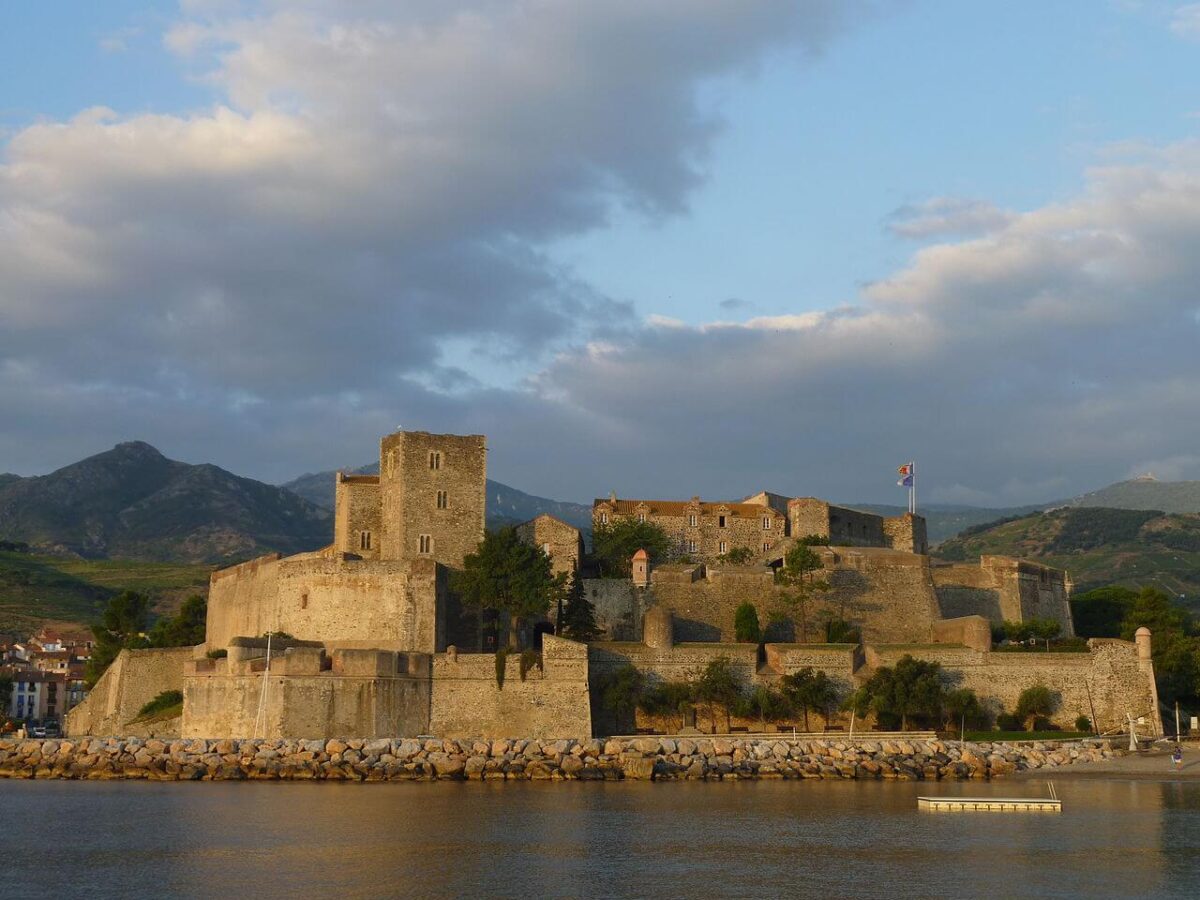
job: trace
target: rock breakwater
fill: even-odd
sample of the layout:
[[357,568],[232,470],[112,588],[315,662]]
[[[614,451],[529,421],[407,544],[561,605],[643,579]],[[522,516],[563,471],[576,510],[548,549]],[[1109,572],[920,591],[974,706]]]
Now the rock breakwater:
[[1028,769],[1053,768],[1123,755],[1105,742],[966,743],[935,741],[741,739],[699,736],[692,738],[657,738],[540,741],[526,740],[359,739],[351,740],[173,740],[101,738],[0,741],[0,778],[195,780],[313,780],[336,781],[472,780],[562,780],[867,779],[940,780],[989,779]]

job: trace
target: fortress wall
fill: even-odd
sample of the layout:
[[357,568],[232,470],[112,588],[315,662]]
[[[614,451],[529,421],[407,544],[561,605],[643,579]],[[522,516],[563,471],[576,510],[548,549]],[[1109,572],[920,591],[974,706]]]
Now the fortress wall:
[[815,535],[829,538],[832,544],[843,546],[874,547],[886,547],[883,520],[880,516],[836,506],[815,498],[795,498],[788,503],[791,536],[798,538]]
[[268,631],[283,631],[298,639],[330,642],[369,642],[371,646],[433,653],[444,641],[444,625],[438,600],[445,580],[432,560],[393,561],[385,560],[352,560],[311,555],[264,561],[257,565],[215,573],[211,584],[207,628],[207,645],[211,648],[225,647],[233,637],[262,635]]
[[1006,620],[1027,621],[1033,618],[1053,619],[1062,623],[1064,636],[1072,636],[1074,632],[1069,606],[1069,594],[1065,573],[1060,570],[1022,560],[997,556],[983,556],[980,560],[980,567],[991,572],[999,591],[1001,610]]
[[181,735],[186,738],[248,738],[255,735],[260,698],[263,698],[263,719],[257,726],[258,734],[267,738],[395,737],[416,735],[428,732],[430,689],[428,676],[339,676],[327,674],[304,676],[271,674],[263,697],[263,675],[221,676],[188,676],[184,686],[185,703]]
[[[827,559],[826,577],[833,588],[817,606],[815,617],[810,614],[810,621],[817,622],[824,616],[845,616],[846,620],[861,627],[864,641],[881,640],[923,642],[929,641],[933,622],[941,617],[933,590],[928,561],[928,557],[883,549],[833,547],[821,554]],[[830,568],[830,553],[836,568]]]
[[969,649],[943,646],[881,646],[867,649],[870,664],[893,666],[904,654],[940,663],[955,680],[953,686],[971,688],[993,713],[1002,710],[1013,713],[1021,692],[1035,685],[1043,683],[1060,697],[1060,709],[1050,718],[1069,727],[1079,715],[1088,716],[1101,730],[1115,729],[1124,724],[1126,713],[1146,716],[1157,732],[1161,732],[1151,694],[1153,675],[1140,668],[1135,645],[1126,641],[1092,639],[1089,653],[978,652]]
[[146,726],[128,724],[145,704],[164,691],[183,689],[185,663],[193,658],[193,647],[133,650],[122,650],[83,702],[68,712],[64,720],[64,733],[71,737],[86,735],[157,736],[177,736],[178,720],[159,722]]
[[338,552],[356,554],[366,559],[378,559],[380,554],[381,535],[381,495],[378,476],[349,476],[339,472],[336,476],[335,492],[334,547]]
[[680,642],[710,642],[733,641],[735,636],[734,623],[736,609],[743,602],[752,603],[757,609],[760,621],[765,627],[770,612],[777,604],[777,592],[772,571],[757,567],[724,567],[708,569],[709,577],[694,582],[689,579],[668,577],[673,574],[652,568],[650,594],[646,599],[647,606],[661,604],[672,610],[675,621],[675,639]]
[[595,608],[595,618],[603,637],[608,640],[635,641],[641,639],[642,620],[649,595],[646,590],[635,588],[628,579],[583,579],[584,594]]
[[598,642],[589,645],[589,664],[594,679],[607,675],[628,664],[634,666],[647,675],[666,681],[676,681],[696,679],[710,662],[718,657],[727,657],[740,681],[747,685],[753,683],[756,674],[758,653],[756,645],[732,643],[708,644],[695,643],[677,644],[669,649],[653,648],[641,643],[621,642]]
[[907,513],[896,517],[886,517],[882,519],[885,543],[888,548],[924,555],[928,553],[928,544],[925,518]]
[[430,726],[429,733],[448,738],[472,737],[489,738],[523,737],[536,739],[585,738],[592,734],[589,692],[589,653],[586,645],[545,634],[543,638],[543,671],[533,667],[521,681],[518,654],[512,654],[507,658],[503,689],[497,686],[494,654],[440,654],[434,658]]

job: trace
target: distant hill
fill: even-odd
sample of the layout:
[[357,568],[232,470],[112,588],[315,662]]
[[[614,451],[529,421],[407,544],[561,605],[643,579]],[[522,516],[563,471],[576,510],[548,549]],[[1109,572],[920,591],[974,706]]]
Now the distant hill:
[[1065,507],[982,526],[975,526],[937,548],[938,557],[959,561],[973,560],[984,554],[1008,555],[1033,560],[1068,570],[1079,591],[1115,582],[1132,587],[1154,585],[1176,594],[1200,597],[1200,514],[1168,514],[1155,510],[1136,510],[1093,507]]
[[[960,533],[966,528],[1030,513],[1044,509],[1042,505],[1034,505],[1006,508],[990,508],[948,504],[930,504],[919,506],[919,514],[926,519],[928,541],[932,545],[936,545]],[[889,517],[904,514],[908,507],[881,504],[844,504],[851,508]]]
[[1124,509],[1159,510],[1168,513],[1200,513],[1200,481],[1183,481],[1173,482],[1159,481],[1151,477],[1143,477],[1114,484],[1067,501],[1064,505],[1080,507],[1100,507]]
[[0,540],[28,542],[36,551],[98,559],[117,558],[194,563],[227,563],[275,550],[286,553],[315,549],[331,541],[332,525],[330,513],[283,489],[234,475],[213,465],[192,465],[168,459],[146,442],[128,442],[43,476],[0,480]]
[[[544,513],[553,515],[589,534],[591,530],[591,509],[589,505],[549,499],[532,495],[489,479],[486,483],[487,495],[487,524],[489,528],[524,522]],[[303,475],[281,486],[318,506],[332,511],[334,503],[334,471]],[[378,463],[347,470],[355,474],[378,474]]]

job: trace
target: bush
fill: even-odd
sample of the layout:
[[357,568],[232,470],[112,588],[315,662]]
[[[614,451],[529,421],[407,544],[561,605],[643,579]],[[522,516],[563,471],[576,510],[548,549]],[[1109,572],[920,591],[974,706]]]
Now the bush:
[[[1037,684],[1028,688],[1019,696],[1015,712],[1016,716],[1024,722],[1030,719],[1043,719],[1048,717],[1056,711],[1059,704],[1057,696],[1045,684]],[[1038,728],[1035,721],[1034,728]]]
[[502,690],[504,685],[506,670],[508,650],[506,647],[499,648],[495,655],[495,678],[498,689]]
[[209,659],[216,659],[227,658],[228,653],[226,648],[221,648],[219,649],[211,650],[206,653],[206,657]]
[[634,665],[626,664],[603,680],[600,692],[601,706],[612,714],[619,727],[633,717],[641,701],[645,687],[645,680],[643,675]]
[[1076,730],[1082,732],[1092,732],[1092,723],[1088,716],[1081,715],[1076,718],[1074,725]]
[[735,547],[727,553],[717,557],[717,563],[721,564],[736,565],[747,565],[755,558],[755,552],[748,547]]
[[1040,717],[1035,717],[1032,730],[1035,732],[1040,732],[1057,730],[1055,726],[1049,718],[1038,716]]
[[168,690],[159,694],[140,709],[138,713],[139,718],[153,715],[177,706],[182,706],[183,696],[180,690]]
[[529,671],[535,667],[540,671],[544,671],[543,660],[542,654],[531,649],[527,649],[521,653],[519,660],[519,668],[520,680],[524,682]]
[[1007,713],[1001,713],[997,718],[996,722],[998,730],[1006,732],[1020,732],[1025,730],[1023,719],[1013,714]]
[[757,611],[753,604],[747,601],[738,606],[735,613],[735,638],[737,642],[753,643],[758,644],[762,638],[761,628],[758,617]]
[[842,643],[851,643],[856,644],[861,642],[861,630],[843,619],[829,619],[825,625],[825,638],[827,643],[835,644]]
[[679,717],[681,729],[685,724],[694,701],[695,689],[691,683],[684,681],[659,681],[644,689],[638,703],[638,708],[650,715],[668,718]]

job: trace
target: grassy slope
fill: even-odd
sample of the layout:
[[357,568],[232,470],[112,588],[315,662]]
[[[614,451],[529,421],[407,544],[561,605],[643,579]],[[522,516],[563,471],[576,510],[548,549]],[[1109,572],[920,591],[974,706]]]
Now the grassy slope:
[[86,625],[95,622],[106,600],[123,589],[133,589],[151,596],[157,612],[172,612],[187,595],[206,594],[211,566],[114,560],[89,560],[0,552],[0,632],[28,633],[48,623]]
[[1122,584],[1135,588],[1152,585],[1177,595],[1200,596],[1200,541],[1193,543],[1193,535],[1200,535],[1200,515],[1162,515],[1152,512],[1060,509],[1007,522],[947,541],[936,552],[944,559],[973,560],[984,554],[1008,555],[1033,560],[1067,570],[1075,582],[1077,592],[1106,584]]

